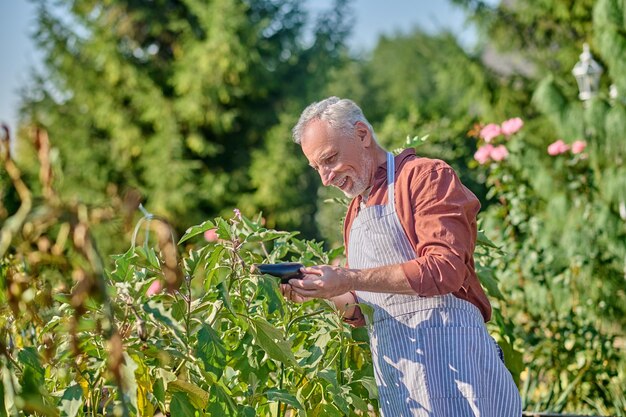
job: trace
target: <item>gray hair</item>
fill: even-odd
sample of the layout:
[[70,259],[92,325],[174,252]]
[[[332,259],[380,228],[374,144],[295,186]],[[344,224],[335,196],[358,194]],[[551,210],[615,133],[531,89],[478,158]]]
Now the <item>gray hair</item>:
[[359,106],[351,100],[347,99],[342,99],[334,96],[311,104],[302,112],[298,122],[292,130],[293,140],[296,144],[301,144],[302,134],[309,123],[314,120],[321,120],[325,121],[334,129],[347,136],[353,134],[355,130],[355,124],[359,121],[364,123],[370,131],[375,141],[377,140],[372,127],[365,117]]

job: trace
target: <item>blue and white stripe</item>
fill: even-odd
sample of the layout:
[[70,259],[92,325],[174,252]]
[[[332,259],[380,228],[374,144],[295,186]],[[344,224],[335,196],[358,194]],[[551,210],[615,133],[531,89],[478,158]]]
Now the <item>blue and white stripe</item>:
[[[511,375],[499,357],[499,350],[487,331],[480,311],[471,303],[448,294],[443,296],[431,297],[357,291],[358,301],[374,308],[373,322],[368,323],[371,347],[382,415],[386,417],[445,417],[465,416],[496,417],[521,416],[521,400]],[[388,189],[388,204],[363,208],[354,221],[350,233],[348,251],[350,267],[361,269],[401,263],[414,259],[415,253],[403,229],[395,210],[394,172],[395,168],[393,155],[387,154]]]

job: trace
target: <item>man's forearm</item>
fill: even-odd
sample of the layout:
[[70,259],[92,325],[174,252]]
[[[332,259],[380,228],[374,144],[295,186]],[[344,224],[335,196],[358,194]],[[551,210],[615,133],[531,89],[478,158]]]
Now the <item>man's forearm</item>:
[[408,294],[414,295],[415,291],[411,286],[406,277],[401,264],[365,269],[351,270],[351,280],[353,289],[358,291],[381,292],[387,293]]

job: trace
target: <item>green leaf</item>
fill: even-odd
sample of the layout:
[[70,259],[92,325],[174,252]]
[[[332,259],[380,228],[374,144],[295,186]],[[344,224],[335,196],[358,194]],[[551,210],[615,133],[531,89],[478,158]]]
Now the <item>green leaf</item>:
[[360,382],[363,386],[368,392],[370,400],[371,399],[377,399],[378,397],[378,389],[376,385],[375,379],[373,377],[365,376],[360,379],[354,382]]
[[136,379],[135,372],[138,368],[138,366],[130,355],[129,356],[127,352],[123,352],[124,362],[121,368],[121,375],[124,381],[125,387],[125,395],[128,399],[133,408],[136,410],[138,409],[137,396],[137,383]]
[[326,403],[321,403],[312,411],[311,417],[344,417],[344,414],[337,408],[334,405]]
[[361,303],[359,303],[358,306],[360,309],[365,318],[367,323],[370,324],[374,322],[374,308],[367,304]]
[[501,348],[503,352],[505,363],[507,367],[511,373],[517,385],[520,383],[520,376],[525,367],[523,359],[523,353],[517,350],[510,344],[506,338],[500,338],[497,343]]
[[23,393],[31,394],[35,395],[40,393],[40,388],[43,388],[44,384],[44,370],[40,363],[38,354],[35,347],[26,347],[18,352],[18,361],[23,365],[24,371],[22,381]]
[[113,255],[114,262],[115,268],[110,275],[112,279],[118,282],[125,282],[129,280],[132,275],[134,267],[132,264],[133,259],[137,257],[137,256],[133,248],[131,248],[123,254],[119,255]]
[[337,374],[336,370],[327,368],[322,370],[318,371],[317,376],[325,380],[331,384],[335,389],[338,385]]
[[255,319],[250,319],[253,325],[250,329],[255,333],[254,336],[258,345],[274,360],[298,367],[298,365],[292,351],[291,342],[284,339],[283,332],[278,329],[262,318]]
[[273,279],[258,279],[258,292],[257,299],[266,300],[267,304],[267,311],[270,315],[277,311],[281,312],[281,316],[282,315],[284,303],[283,301],[283,297],[279,294],[277,285]]
[[219,293],[220,297],[219,297],[224,303],[224,304],[227,308],[233,315],[233,316],[237,318],[238,316],[232,304],[229,291],[227,286],[224,282],[220,282],[217,286]]
[[180,244],[196,236],[216,227],[212,221],[208,220],[199,225],[193,226],[187,229],[186,231],[177,244]]
[[189,256],[183,259],[183,263],[185,270],[186,274],[192,277],[197,273],[198,267],[201,267],[206,256],[206,253],[210,250],[211,246],[205,246],[199,250],[195,250],[190,251]]
[[83,392],[81,386],[78,384],[74,384],[69,387],[65,390],[61,399],[60,405],[61,417],[75,417],[78,413],[81,408],[83,401]]
[[216,375],[217,379],[221,378],[226,362],[226,349],[218,333],[209,325],[205,323],[198,334],[198,339],[195,351],[195,355],[203,362],[205,370]]
[[258,232],[254,234],[249,235],[246,239],[247,242],[266,242],[280,238],[285,237],[289,237],[291,233],[282,231],[270,230],[263,229]]
[[135,247],[136,252],[140,254],[148,262],[149,266],[157,270],[159,270],[161,266],[160,262],[156,253],[153,248]]
[[162,378],[157,378],[154,383],[152,388],[154,397],[156,398],[158,402],[162,405],[165,403],[165,391],[166,391],[164,382]]
[[184,341],[184,329],[172,316],[170,312],[166,311],[164,305],[156,302],[157,301],[150,301],[143,304],[142,308],[152,319],[163,324],[167,328],[168,328],[181,344],[182,346],[186,345]]
[[501,253],[502,253],[501,249],[494,243],[488,238],[482,230],[478,230],[476,244],[479,245],[495,249],[499,250],[497,251]]
[[170,415],[178,417],[195,417],[195,412],[196,410],[190,401],[187,394],[183,392],[175,392],[172,396],[170,404]]
[[366,412],[368,411],[368,403],[358,396],[350,392],[349,396],[350,402],[354,407],[355,409],[360,410]]
[[303,416],[306,416],[306,412],[302,404],[295,395],[292,394],[285,390],[273,388],[266,390],[265,394],[269,401],[279,401],[283,403],[288,404],[297,409],[301,411]]
[[482,285],[485,287],[489,295],[493,297],[501,300],[505,300],[504,296],[499,289],[497,280],[496,279],[491,268],[487,268],[477,264],[476,268],[476,272]]
[[217,232],[219,237],[226,240],[232,240],[232,233],[231,228],[227,221],[221,218],[217,218],[219,219],[216,219],[217,227]]
[[5,395],[4,384],[2,380],[0,380],[0,417],[5,417],[7,416],[7,412],[5,402]]
[[369,343],[369,335],[366,327],[353,327],[351,330],[351,335],[353,340],[359,342]]
[[237,413],[238,416],[247,417],[256,417],[256,411],[253,407],[249,406],[241,406],[241,404],[238,408]]
[[[203,409],[207,406],[209,399],[209,393],[196,385],[190,382],[178,379],[175,380],[168,383],[168,391],[174,393],[174,395],[184,393],[186,399],[188,399],[193,406],[198,409]],[[172,415],[177,415],[179,414],[172,413]]]
[[350,388],[342,387],[331,387],[328,391],[331,396],[333,404],[342,411],[343,415],[350,415],[350,409],[348,401],[346,400],[348,392],[345,392]]

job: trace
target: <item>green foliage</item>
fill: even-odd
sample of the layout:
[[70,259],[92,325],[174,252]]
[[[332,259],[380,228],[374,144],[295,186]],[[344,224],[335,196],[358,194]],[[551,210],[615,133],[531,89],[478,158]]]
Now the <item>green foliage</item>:
[[580,53],[583,42],[588,41],[592,31],[592,14],[596,0],[532,0],[520,2],[490,2],[479,0],[451,0],[462,6],[471,12],[471,20],[475,22],[480,33],[489,40],[490,46],[495,47],[505,55],[515,55],[518,62],[525,63],[527,70],[531,68],[539,74],[548,71],[556,73],[559,78],[570,77],[570,72]]
[[[252,220],[237,212],[230,218],[218,217],[190,227],[176,243],[170,224],[146,211],[135,227],[129,250],[112,257],[110,268],[103,268],[91,230],[101,210],[118,208],[63,204],[50,183],[44,183],[45,196],[36,195],[37,204],[15,223],[6,222],[1,233],[10,240],[0,260],[0,365],[1,413],[13,415],[78,416],[111,415],[130,416],[164,414],[187,416],[208,415],[323,416],[370,415],[378,406],[366,328],[350,329],[331,302],[286,303],[274,277],[253,272],[254,264],[296,261],[309,265],[334,264],[343,251],[342,247],[326,252],[321,242],[296,238],[297,233],[265,228],[261,214]],[[481,233],[479,264],[491,259],[493,244]],[[25,186],[14,163],[5,159],[14,188]],[[483,279],[491,296],[502,297],[492,275]],[[499,321],[494,326],[506,342],[512,335]],[[518,363],[513,350],[507,349],[507,362]],[[41,165],[45,167],[49,158],[41,151]],[[424,141],[416,137],[408,145]]]
[[[594,166],[600,162],[594,152],[573,154],[569,152],[550,157],[544,149],[536,149],[527,139],[529,132],[523,132],[502,140],[510,151],[506,161],[492,162],[487,166],[490,197],[497,201],[482,214],[483,227],[502,250],[503,256],[486,261],[490,272],[501,282],[507,296],[496,301],[503,313],[516,326],[506,326],[511,332],[510,345],[522,351],[524,369],[520,369],[522,393],[526,409],[612,414],[619,413],[619,405],[625,397],[613,388],[624,385],[622,369],[625,360],[620,351],[620,334],[626,325],[623,307],[626,301],[623,286],[624,239],[626,232],[622,222],[608,211]],[[484,281],[483,268],[478,267],[479,274]]]

